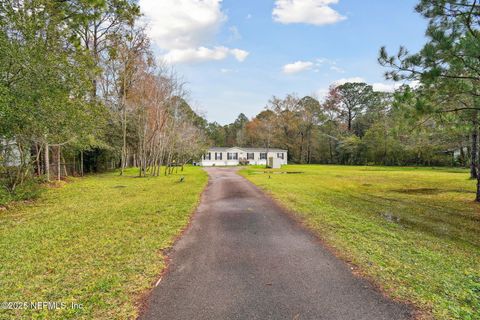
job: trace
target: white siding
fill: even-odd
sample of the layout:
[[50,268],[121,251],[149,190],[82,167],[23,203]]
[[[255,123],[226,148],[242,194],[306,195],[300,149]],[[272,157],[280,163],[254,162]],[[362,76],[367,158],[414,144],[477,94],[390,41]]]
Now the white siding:
[[[228,149],[220,151],[214,149],[206,151],[211,155],[210,159],[204,159],[203,156],[198,165],[205,166],[234,166],[239,165],[241,159],[247,159],[247,153],[254,153],[254,159],[248,159],[250,165],[266,165],[268,158],[272,157],[279,158],[279,162],[283,165],[287,164],[287,151],[270,151],[267,155],[267,159],[260,159],[260,154],[265,152],[255,151],[244,150],[240,148],[233,147],[233,148]],[[238,154],[237,159],[228,159],[228,154]],[[221,159],[215,160],[215,153],[217,153],[217,158],[220,153],[222,154]],[[281,154],[283,154],[283,159],[281,159]]]

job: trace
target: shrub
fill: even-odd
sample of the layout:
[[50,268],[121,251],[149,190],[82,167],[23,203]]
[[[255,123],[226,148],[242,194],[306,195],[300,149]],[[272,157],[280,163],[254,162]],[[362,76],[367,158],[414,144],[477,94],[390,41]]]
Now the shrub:
[[13,192],[10,192],[4,183],[0,183],[0,206],[4,206],[13,201],[19,201],[32,200],[38,198],[43,190],[39,179],[32,178],[17,186]]

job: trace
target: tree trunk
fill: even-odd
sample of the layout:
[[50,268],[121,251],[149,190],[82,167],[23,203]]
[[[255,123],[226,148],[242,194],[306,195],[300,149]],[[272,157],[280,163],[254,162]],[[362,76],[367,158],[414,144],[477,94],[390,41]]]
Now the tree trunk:
[[464,167],[466,167],[465,164],[466,164],[465,162],[465,158],[466,158],[463,145],[461,145],[460,148],[460,156],[459,160],[460,164]]
[[49,155],[49,147],[48,143],[45,143],[44,161],[45,168],[45,172],[46,180],[49,181],[50,181],[50,167],[49,162],[50,164]]
[[302,165],[304,162],[304,135],[302,131],[300,134],[301,135],[300,150],[300,157],[299,161]]
[[75,176],[76,176],[76,153],[74,153],[73,158],[73,170],[72,175]]
[[84,172],[84,166],[83,151],[81,151],[80,154],[80,174],[83,178]]
[[352,113],[349,109],[348,114],[348,131],[351,132],[352,130]]
[[329,139],[329,148],[330,160],[330,164],[333,164],[333,157],[332,142],[330,137]]
[[61,155],[61,159],[63,163],[64,176],[67,177],[68,177],[67,164],[64,157],[62,156]]
[[[480,175],[477,174],[477,183],[476,198],[476,202],[480,202]],[[477,163],[477,172],[480,172],[480,163]]]
[[41,176],[42,172],[41,154],[41,145],[40,145],[37,143],[35,143],[36,153],[36,162],[37,176]]
[[59,145],[57,148],[57,180],[60,181],[61,179],[61,148]]
[[477,166],[478,143],[478,113],[476,110],[473,115],[472,122],[471,144],[471,163],[470,178],[472,179],[476,179],[478,175]]
[[122,127],[123,142],[122,149],[121,167],[121,171],[120,175],[123,175],[126,164],[126,140],[127,140],[126,137],[127,130],[126,129],[126,107],[124,104]]

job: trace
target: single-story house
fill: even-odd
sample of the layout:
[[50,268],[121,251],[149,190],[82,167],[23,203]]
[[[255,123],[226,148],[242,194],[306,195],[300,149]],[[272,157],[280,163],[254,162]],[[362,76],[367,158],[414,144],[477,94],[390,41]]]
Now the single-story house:
[[267,159],[271,159],[275,164],[282,165],[287,165],[287,150],[274,148],[255,148],[233,147],[210,147],[208,150],[196,164],[202,166],[235,166],[240,164],[261,165],[267,165]]

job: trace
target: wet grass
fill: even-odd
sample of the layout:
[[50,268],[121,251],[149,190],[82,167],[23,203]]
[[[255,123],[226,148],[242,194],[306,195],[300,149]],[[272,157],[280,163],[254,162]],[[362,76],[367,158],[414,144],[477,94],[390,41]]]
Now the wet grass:
[[[138,311],[136,306],[142,294],[150,287],[164,267],[162,250],[169,247],[175,237],[186,226],[207,181],[206,173],[199,168],[187,167],[185,172],[167,177],[145,178],[135,178],[136,170],[127,170],[127,176],[121,177],[114,173],[91,176],[73,181],[60,188],[50,188],[34,204],[22,204],[0,213],[0,302],[52,302],[65,303],[66,307],[54,310],[45,307],[41,310],[24,309],[14,310],[0,310],[0,319],[135,319]],[[71,302],[83,306],[78,309],[71,309]],[[180,176],[185,176],[185,182],[179,183]]]
[[302,171],[301,175],[272,174],[267,170],[265,174],[255,174],[259,168],[249,168],[242,170],[241,174],[270,193],[287,207],[298,214],[300,218],[344,258],[359,266],[361,271],[395,298],[411,301],[427,314],[433,315],[437,319],[480,319],[480,205],[474,202],[475,182],[468,179],[468,171],[460,169],[427,168],[363,167],[331,166],[311,166],[289,165],[277,171]]

